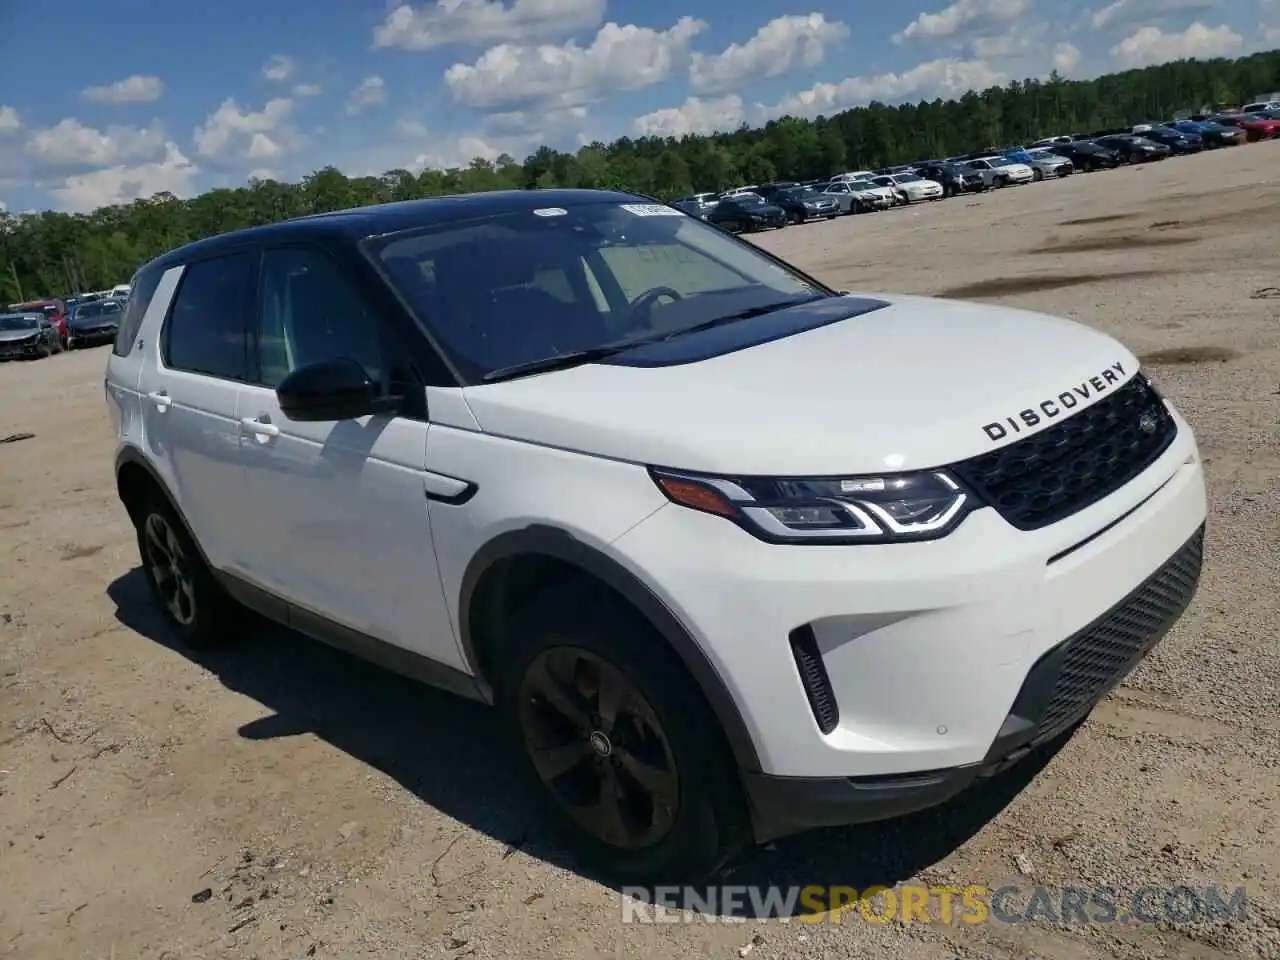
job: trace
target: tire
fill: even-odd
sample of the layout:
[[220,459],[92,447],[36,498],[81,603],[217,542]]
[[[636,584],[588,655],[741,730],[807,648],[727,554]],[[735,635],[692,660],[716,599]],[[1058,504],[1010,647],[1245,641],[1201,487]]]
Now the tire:
[[994,178],[994,187],[998,189],[1002,189],[1009,185],[1008,178],[1004,176]]
[[1033,172],[1033,181],[1039,182],[1043,180],[1044,176],[1043,171],[1037,168]]
[[[717,720],[677,656],[638,614],[598,590],[571,584],[538,596],[518,617],[512,633],[516,642],[495,685],[497,705],[523,780],[576,859],[616,883],[692,883],[711,874],[750,841],[749,820],[735,765]],[[608,698],[620,706],[611,725],[599,694],[608,688],[628,690],[624,696]],[[671,802],[640,802],[646,789],[632,771],[643,771],[653,791]],[[624,805],[591,802],[609,789]],[[626,811],[610,822],[609,812]]]
[[790,223],[793,225],[801,225],[806,221],[803,215],[797,212],[793,212],[790,216]]
[[170,625],[178,634],[185,646],[191,649],[202,649],[217,645],[229,639],[238,627],[241,610],[217,583],[181,519],[163,497],[154,493],[133,513],[141,563],[151,593]]

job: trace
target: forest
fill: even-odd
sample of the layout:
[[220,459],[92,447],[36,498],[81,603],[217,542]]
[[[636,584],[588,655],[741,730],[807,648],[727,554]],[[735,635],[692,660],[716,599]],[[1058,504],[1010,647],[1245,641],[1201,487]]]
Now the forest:
[[461,170],[390,170],[380,176],[350,178],[328,166],[294,183],[255,179],[238,188],[213,190],[185,200],[165,193],[86,213],[0,214],[0,303],[102,288],[127,280],[141,264],[169,249],[206,236],[288,218],[368,204],[497,189],[553,187],[618,188],[664,199],[772,179],[813,179],[837,172],[958,154],[993,145],[1023,143],[1046,136],[1090,131],[1168,118],[1177,110],[1246,102],[1260,92],[1280,89],[1280,49],[1237,59],[1186,60],[1084,80],[1028,79],[946,100],[891,106],[876,102],[812,120],[787,116],[763,126],[704,136],[627,138],[588,145],[571,154],[543,146],[521,162],[505,154],[493,162],[477,159]]

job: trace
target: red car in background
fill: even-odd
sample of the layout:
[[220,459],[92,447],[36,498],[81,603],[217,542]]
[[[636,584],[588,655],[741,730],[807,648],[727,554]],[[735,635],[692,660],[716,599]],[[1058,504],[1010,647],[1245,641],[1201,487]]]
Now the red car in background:
[[67,309],[63,301],[56,299],[49,299],[16,304],[10,304],[8,310],[15,312],[42,312],[52,325],[57,329],[62,346],[66,347],[68,335]]
[[1273,138],[1280,134],[1280,121],[1266,112],[1226,115],[1217,115],[1209,118],[1210,122],[1238,128],[1244,131],[1247,139],[1251,142]]

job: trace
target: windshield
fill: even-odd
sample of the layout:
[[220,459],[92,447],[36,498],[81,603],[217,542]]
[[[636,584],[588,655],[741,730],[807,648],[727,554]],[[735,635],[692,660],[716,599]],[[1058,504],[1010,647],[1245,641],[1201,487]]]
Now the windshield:
[[40,323],[35,317],[25,316],[0,316],[0,330],[9,331],[13,331],[31,329],[36,329]]
[[892,179],[898,183],[920,182],[922,178],[915,174],[901,174],[895,175]]
[[857,179],[859,180],[848,181],[848,186],[853,190],[874,190],[879,188],[879,185],[870,180],[864,179]]
[[656,204],[607,202],[520,212],[402,232],[377,241],[374,253],[389,281],[433,330],[466,380],[475,380],[503,368],[577,351],[670,335],[747,312],[776,308],[831,294],[813,281],[807,281],[743,242],[676,210]]
[[782,198],[801,201],[806,200],[818,199],[819,195],[818,191],[810,188],[793,188],[781,191],[778,195]]
[[77,320],[106,316],[120,313],[122,309],[120,303],[99,301],[83,305],[76,310],[75,316]]

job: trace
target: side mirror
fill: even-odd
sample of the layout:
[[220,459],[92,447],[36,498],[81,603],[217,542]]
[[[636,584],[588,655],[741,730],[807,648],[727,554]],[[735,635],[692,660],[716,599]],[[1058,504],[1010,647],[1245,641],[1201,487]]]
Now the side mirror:
[[374,414],[391,412],[397,405],[394,399],[385,396],[360,363],[350,358],[335,358],[306,365],[288,374],[275,389],[281,412],[290,420],[304,422],[348,420]]

